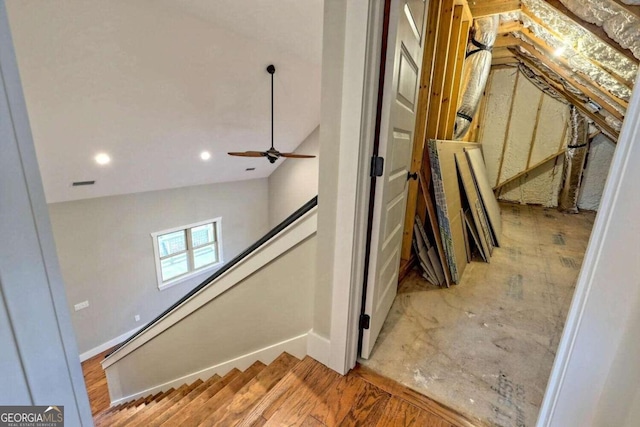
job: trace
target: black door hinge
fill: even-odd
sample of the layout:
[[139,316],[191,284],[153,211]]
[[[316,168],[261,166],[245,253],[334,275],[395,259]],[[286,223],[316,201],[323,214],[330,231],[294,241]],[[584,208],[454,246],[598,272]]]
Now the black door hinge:
[[370,316],[366,314],[362,314],[360,317],[359,326],[360,330],[369,329],[370,325]]
[[370,176],[373,177],[381,176],[383,175],[384,163],[384,158],[379,156],[373,156],[371,160],[371,169]]

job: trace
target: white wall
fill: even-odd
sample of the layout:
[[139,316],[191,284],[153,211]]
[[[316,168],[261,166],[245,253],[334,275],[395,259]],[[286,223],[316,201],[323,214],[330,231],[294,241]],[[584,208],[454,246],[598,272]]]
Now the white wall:
[[91,411],[77,354],[77,349],[65,299],[65,292],[58,264],[33,142],[13,49],[4,2],[0,2],[0,118],[0,233],[2,240],[0,251],[0,402],[4,405],[63,405],[65,409],[65,425],[72,427],[93,425]]
[[586,210],[598,210],[603,191],[608,174],[615,149],[615,144],[608,138],[602,134],[598,134],[590,144],[586,167],[583,174],[578,202],[578,208]]
[[[514,68],[493,70],[491,75],[485,114],[483,118],[480,143],[482,143],[488,172],[492,186],[500,183],[557,152],[567,143],[568,106],[544,94],[521,74]],[[563,157],[545,164],[529,174],[506,185],[500,190],[499,198],[503,200],[548,206],[557,206],[558,194],[561,182]]]
[[[278,160],[283,162],[268,178],[269,191],[269,228],[274,227],[318,194],[318,174],[319,158],[298,159]],[[301,142],[295,152],[300,154],[319,155],[319,126]]]
[[[49,208],[57,249],[80,353],[85,353],[150,321],[212,273],[208,272],[162,291],[158,291],[152,243],[150,233],[217,217],[222,217],[222,237],[225,262],[229,260],[253,243],[268,231],[267,179],[231,183],[215,184],[51,204]],[[73,305],[86,300],[91,304],[88,308],[77,312],[73,311]],[[140,323],[133,320],[136,313],[142,317]]]
[[[146,390],[143,395],[157,392],[157,386],[165,390],[172,386],[177,387],[198,377],[206,379],[215,374],[224,375],[233,367],[245,369],[257,359],[269,364],[284,349],[300,358],[306,354],[304,346],[295,345],[295,341],[305,342],[305,336],[311,328],[312,320],[313,293],[316,259],[316,238],[315,232],[238,283],[133,351],[106,368],[111,399],[115,400],[137,395]],[[280,351],[272,352],[265,351],[274,346],[279,347]],[[293,348],[286,347],[293,341]],[[246,268],[241,264],[238,269]]]

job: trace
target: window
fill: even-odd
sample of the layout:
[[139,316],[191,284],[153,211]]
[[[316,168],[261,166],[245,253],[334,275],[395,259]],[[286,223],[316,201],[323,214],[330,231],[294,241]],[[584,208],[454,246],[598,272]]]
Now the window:
[[188,278],[211,269],[222,264],[223,260],[221,250],[220,227],[221,218],[217,218],[198,223],[158,232],[152,234],[155,256],[158,285],[161,290],[181,282]]

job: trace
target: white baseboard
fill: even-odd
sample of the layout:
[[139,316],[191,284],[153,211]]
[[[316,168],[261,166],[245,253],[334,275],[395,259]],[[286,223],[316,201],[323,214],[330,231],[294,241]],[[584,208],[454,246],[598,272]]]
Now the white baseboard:
[[173,388],[177,388],[187,383],[191,383],[199,379],[204,381],[216,374],[222,376],[234,368],[244,370],[257,361],[268,364],[277,358],[281,353],[286,352],[300,359],[304,358],[307,354],[307,339],[309,334],[306,333],[266,347],[227,361],[181,377],[176,379],[118,399],[111,402],[112,407],[113,406],[145,396],[152,395]]
[[329,366],[330,357],[331,351],[330,340],[326,338],[319,335],[312,330],[310,330],[308,334],[307,341],[307,348],[306,350],[308,355],[326,366]]
[[104,343],[85,352],[80,354],[80,361],[83,362],[103,352],[112,347],[121,343],[130,337],[143,327],[145,325],[142,325]]

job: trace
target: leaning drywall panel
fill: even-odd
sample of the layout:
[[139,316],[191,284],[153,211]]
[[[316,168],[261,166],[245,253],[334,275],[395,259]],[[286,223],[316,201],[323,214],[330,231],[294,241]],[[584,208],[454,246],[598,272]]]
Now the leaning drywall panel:
[[586,168],[583,174],[583,178],[578,203],[578,208],[586,210],[598,210],[604,187],[609,171],[611,162],[615,149],[615,144],[604,135],[600,134],[594,138],[590,146]]
[[492,185],[496,184],[504,140],[507,128],[509,114],[517,72],[517,69],[499,69],[492,71],[491,78],[490,92],[487,95],[487,101],[486,110],[482,124],[483,128],[481,142],[489,179]]
[[504,150],[504,157],[502,161],[502,168],[499,181],[502,182],[512,177],[518,173],[526,169],[529,151],[536,123],[537,110],[542,92],[528,80],[525,78],[520,78],[515,89],[515,96],[508,133]]

